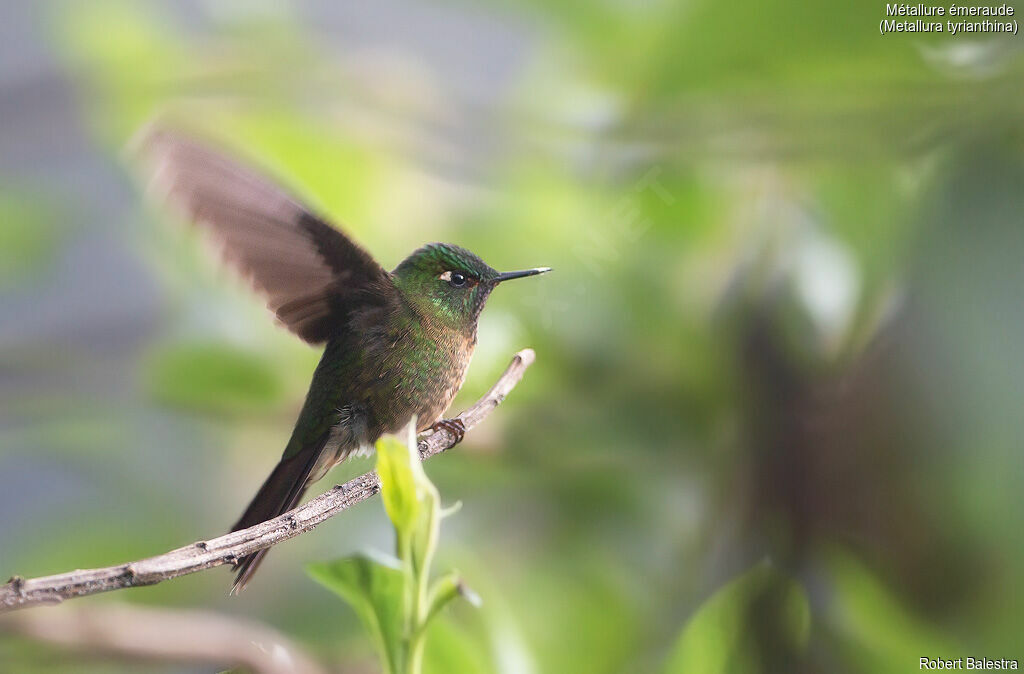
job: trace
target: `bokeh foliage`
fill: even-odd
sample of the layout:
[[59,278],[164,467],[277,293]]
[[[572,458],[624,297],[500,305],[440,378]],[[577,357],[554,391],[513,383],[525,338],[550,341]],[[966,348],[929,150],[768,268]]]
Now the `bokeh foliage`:
[[[170,3],[59,3],[43,14],[49,43],[76,90],[89,136],[114,167],[125,142],[155,114],[186,123],[258,163],[344,227],[389,267],[426,240],[457,241],[501,269],[550,264],[556,273],[496,292],[484,316],[478,352],[458,405],[482,393],[516,348],[532,346],[539,359],[505,405],[458,449],[426,466],[443,496],[466,504],[446,525],[440,564],[459,568],[485,601],[480,611],[457,607],[431,630],[427,671],[561,672],[712,671],[908,672],[922,655],[1019,657],[1024,570],[1019,344],[1024,343],[1021,106],[1022,59],[1014,38],[877,35],[883,7],[869,3],[518,2],[434,6],[446,21],[480,21],[480,30],[514,34],[515,66],[489,84],[484,102],[463,95],[395,38],[373,49],[347,51],[329,41],[300,7],[182,14]],[[108,230],[149,278],[156,315],[142,339],[95,362],[62,341],[4,342],[0,369],[34,385],[3,389],[0,466],[27,487],[16,493],[32,514],[0,528],[0,569],[34,575],[145,556],[228,527],[283,447],[317,355],[274,327],[256,301],[205,265],[197,242],[125,191],[126,214]],[[388,523],[360,508],[279,549],[242,599],[226,599],[227,578],[211,573],[123,595],[122,600],[202,606],[259,616],[345,667],[373,666],[373,654],[355,619],[301,576],[301,563],[388,545]],[[48,204],[43,183],[0,196],[0,289],[33,293],[76,228],[75,209]],[[24,644],[1,643],[0,654],[28,671],[54,664]],[[108,399],[89,395],[100,372],[126,372]],[[473,72],[476,56],[467,46],[457,61]],[[59,487],[52,501],[31,495],[43,485]]]

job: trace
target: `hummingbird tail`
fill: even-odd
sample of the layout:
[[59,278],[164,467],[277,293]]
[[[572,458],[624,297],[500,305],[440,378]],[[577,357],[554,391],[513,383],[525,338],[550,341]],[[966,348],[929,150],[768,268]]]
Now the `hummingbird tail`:
[[[319,457],[321,447],[315,447],[298,453],[280,461],[264,483],[242,516],[230,531],[236,531],[256,525],[283,514],[297,506],[308,485],[310,475]],[[240,593],[255,573],[269,549],[262,549],[240,558],[234,565],[237,574],[231,590],[232,595]]]

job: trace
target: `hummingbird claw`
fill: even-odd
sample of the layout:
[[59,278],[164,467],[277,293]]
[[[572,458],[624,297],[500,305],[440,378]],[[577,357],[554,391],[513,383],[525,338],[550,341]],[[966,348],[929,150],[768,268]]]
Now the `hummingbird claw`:
[[452,444],[457,444],[463,440],[466,431],[465,426],[461,419],[456,418],[450,419],[442,419],[431,426],[431,430],[435,432],[444,430],[451,434],[456,441]]

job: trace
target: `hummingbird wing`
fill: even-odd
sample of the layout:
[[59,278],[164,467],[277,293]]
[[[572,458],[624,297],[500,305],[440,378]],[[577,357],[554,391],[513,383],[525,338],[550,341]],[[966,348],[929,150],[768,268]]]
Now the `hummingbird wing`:
[[366,298],[366,291],[381,290],[391,285],[390,275],[364,250],[270,180],[236,160],[186,136],[159,127],[144,134],[135,147],[139,163],[148,180],[148,188],[202,229],[220,248],[222,258],[251,282],[255,289],[265,296],[269,308],[288,329],[309,343],[322,343],[342,329],[350,307]]

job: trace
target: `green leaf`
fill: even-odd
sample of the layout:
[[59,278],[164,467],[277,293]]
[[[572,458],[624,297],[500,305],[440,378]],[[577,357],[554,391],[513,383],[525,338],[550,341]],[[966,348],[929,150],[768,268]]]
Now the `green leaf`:
[[833,595],[826,615],[830,625],[841,637],[842,651],[857,670],[886,674],[907,671],[909,663],[917,664],[921,656],[941,654],[943,658],[953,659],[965,656],[962,647],[931,625],[917,616],[863,564],[842,551],[832,551],[827,558],[827,566],[831,575]]
[[460,596],[465,596],[472,603],[479,606],[479,597],[469,589],[465,587],[457,574],[453,573],[448,573],[434,582],[429,591],[427,602],[428,609],[422,627],[426,627],[435,616],[450,602]]
[[486,640],[471,632],[468,628],[446,617],[432,621],[428,627],[423,670],[427,674],[450,674],[454,672],[472,672],[476,674],[503,671],[525,671],[513,669],[500,669],[493,661],[492,655],[486,647]]
[[376,442],[377,462],[377,470],[381,483],[381,494],[386,512],[401,537],[408,537],[412,532],[419,516],[420,508],[415,477],[413,471],[411,453],[406,445],[393,436],[384,436]]
[[404,665],[403,632],[403,599],[405,591],[405,577],[400,569],[384,565],[360,555],[331,562],[311,564],[307,566],[307,573],[311,578],[340,596],[351,605],[369,633],[388,668],[389,672],[402,672]]
[[[381,490],[386,512],[394,525],[398,534],[399,545],[398,556],[404,559],[408,557],[418,574],[427,568],[437,544],[439,524],[441,517],[439,495],[436,488],[425,474],[418,451],[413,420],[403,432],[406,436],[404,443],[394,437],[384,437],[377,441],[377,470],[381,480]],[[403,549],[406,544],[410,546],[408,552]]]
[[669,674],[698,672],[705,674],[748,672],[760,671],[755,644],[750,642],[754,629],[773,626],[777,640],[772,646],[776,653],[796,653],[806,646],[810,625],[810,609],[805,593],[800,585],[780,572],[767,562],[762,562],[718,591],[700,607],[684,628],[669,658],[665,671]]

